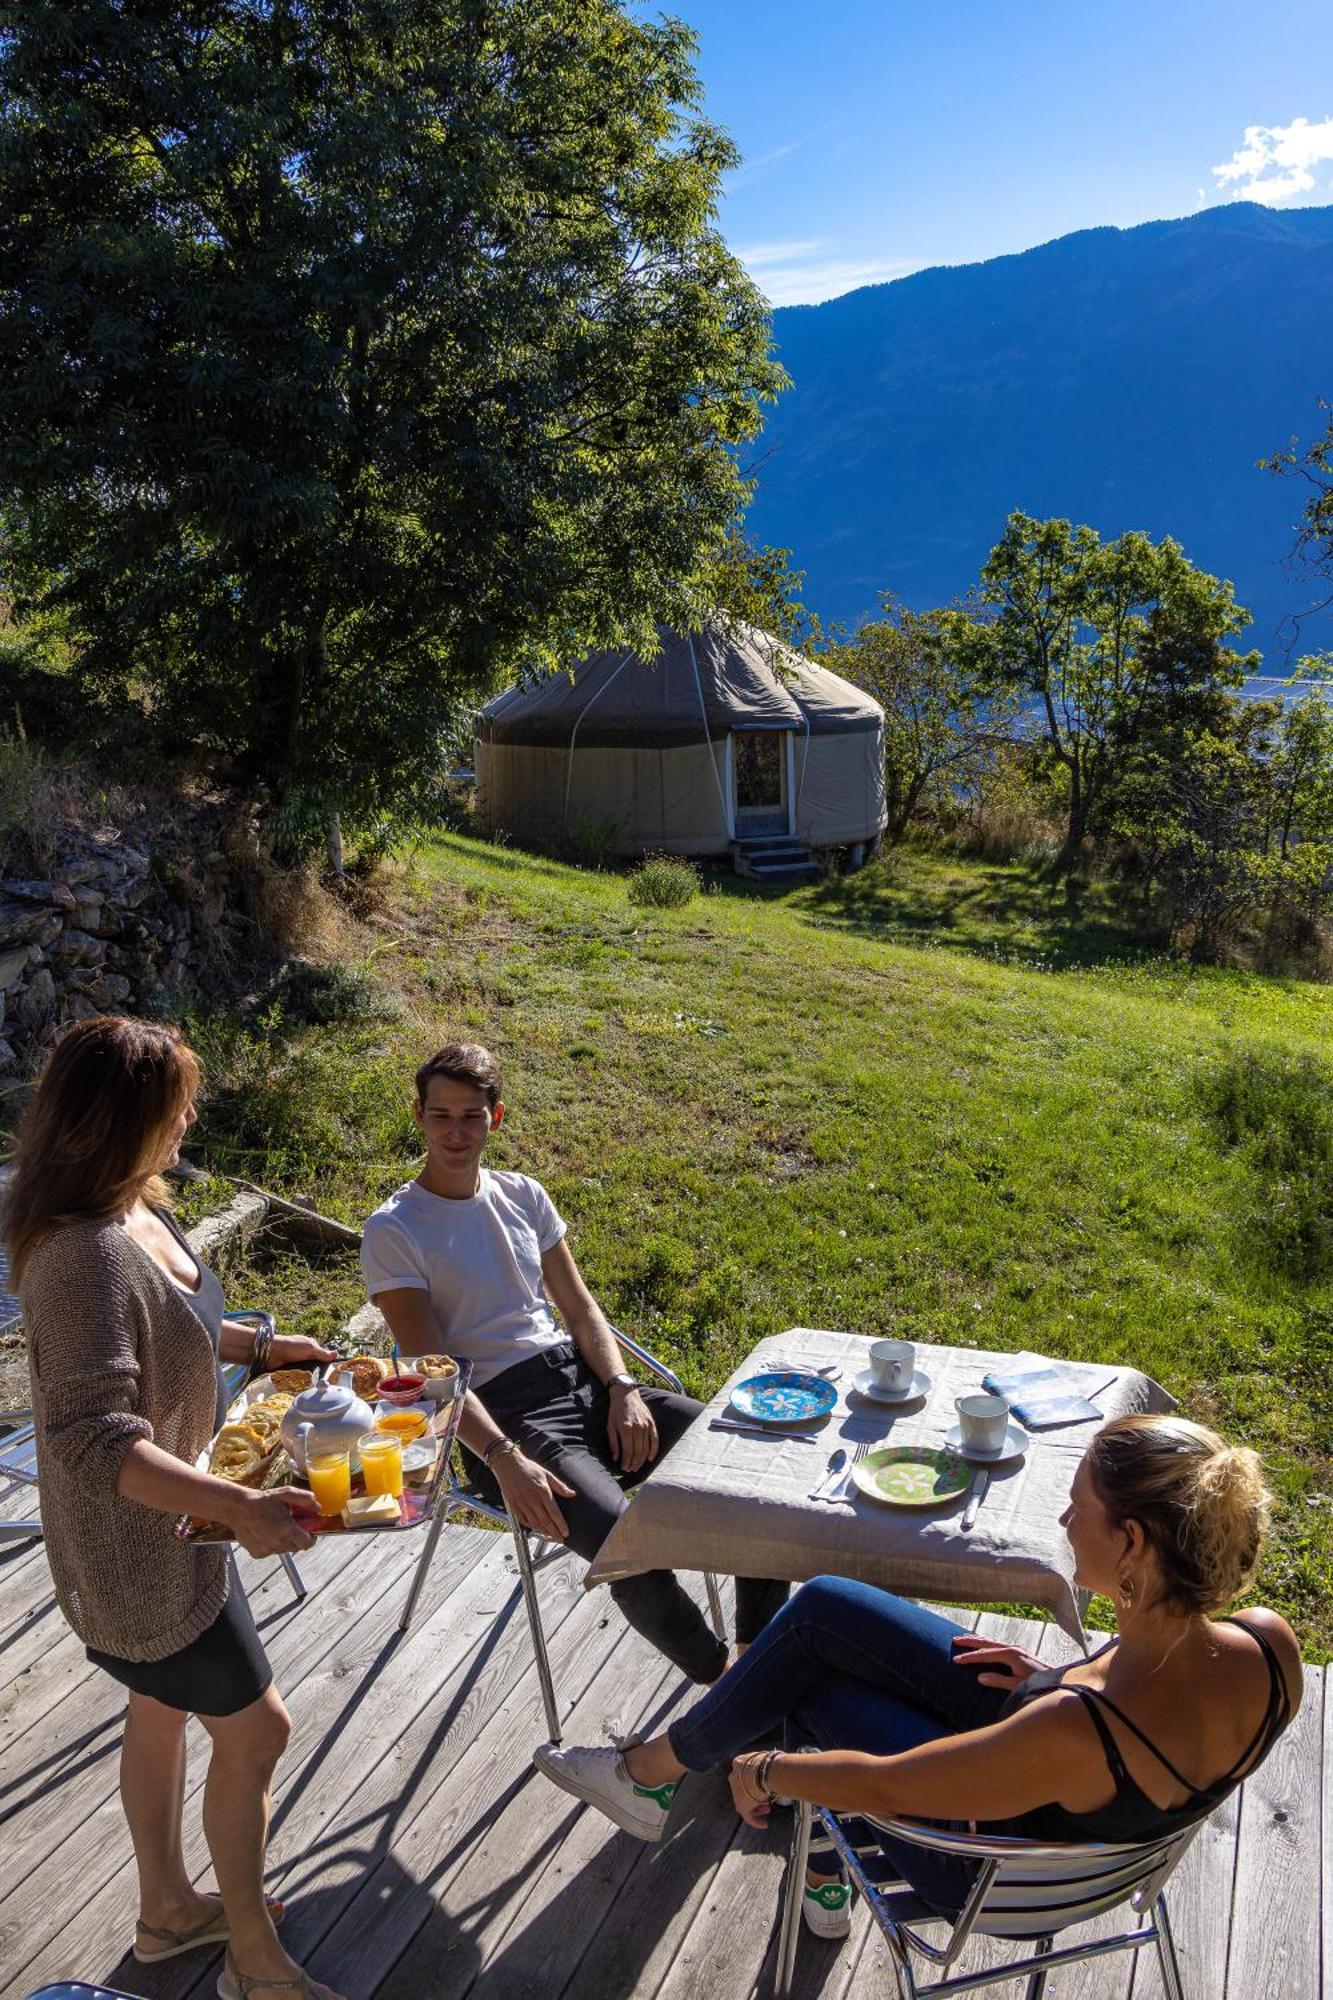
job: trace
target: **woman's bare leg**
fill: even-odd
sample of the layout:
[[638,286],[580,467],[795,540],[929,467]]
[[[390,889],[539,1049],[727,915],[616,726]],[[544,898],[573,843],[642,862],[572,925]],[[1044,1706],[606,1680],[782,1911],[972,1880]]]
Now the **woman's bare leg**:
[[134,1849],[139,1882],[139,1913],[143,1924],[185,1932],[217,1911],[217,1898],[197,1892],[190,1880],[183,1858],[182,1819],[186,1769],[186,1714],[138,1693],[129,1694],[120,1765],[120,1794]]
[[[264,1696],[232,1716],[200,1718],[212,1741],[212,1755],[204,1793],[203,1824],[231,1934],[229,1960],[241,1972],[256,1979],[292,1979],[300,1969],[280,1944],[264,1898],[263,1875],[270,1809],[269,1788],[272,1774],[290,1734],[290,1720],[275,1687],[270,1686]],[[311,1990],[321,2000],[338,1998],[311,1980]]]

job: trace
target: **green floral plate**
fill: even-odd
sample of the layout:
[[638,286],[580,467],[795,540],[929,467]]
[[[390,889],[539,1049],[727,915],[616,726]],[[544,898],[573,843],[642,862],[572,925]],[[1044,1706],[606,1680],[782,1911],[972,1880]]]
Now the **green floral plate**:
[[869,1498],[900,1507],[927,1507],[944,1505],[966,1493],[972,1482],[975,1469],[949,1450],[912,1446],[888,1446],[873,1451],[853,1469],[853,1484]]

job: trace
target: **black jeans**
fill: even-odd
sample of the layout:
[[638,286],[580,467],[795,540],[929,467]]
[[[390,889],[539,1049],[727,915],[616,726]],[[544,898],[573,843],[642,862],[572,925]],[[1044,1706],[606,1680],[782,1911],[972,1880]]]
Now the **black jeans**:
[[[478,1397],[490,1416],[530,1457],[574,1488],[574,1498],[557,1497],[569,1529],[566,1545],[590,1562],[629,1503],[624,1490],[642,1481],[700,1413],[702,1405],[690,1398],[645,1385],[639,1389],[659,1432],[659,1455],[634,1473],[622,1474],[611,1456],[608,1434],[609,1394],[569,1343],[536,1354],[485,1384]],[[727,1650],[671,1572],[658,1569],[610,1584],[610,1593],[629,1623],[687,1676],[699,1683],[713,1683],[726,1667]],[[784,1582],[736,1578],[736,1637],[744,1644],[753,1640],[787,1599],[789,1586]],[[498,1505],[499,1487],[479,1458],[465,1454],[474,1485]]]

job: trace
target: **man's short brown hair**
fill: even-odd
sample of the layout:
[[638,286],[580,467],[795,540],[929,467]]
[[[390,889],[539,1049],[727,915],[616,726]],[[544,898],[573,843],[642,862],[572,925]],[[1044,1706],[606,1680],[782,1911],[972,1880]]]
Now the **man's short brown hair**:
[[470,1085],[483,1092],[489,1107],[493,1112],[501,1097],[501,1078],[498,1064],[492,1054],[482,1045],[459,1041],[445,1044],[423,1063],[416,1073],[415,1084],[417,1100],[424,1108],[430,1081],[437,1076]]

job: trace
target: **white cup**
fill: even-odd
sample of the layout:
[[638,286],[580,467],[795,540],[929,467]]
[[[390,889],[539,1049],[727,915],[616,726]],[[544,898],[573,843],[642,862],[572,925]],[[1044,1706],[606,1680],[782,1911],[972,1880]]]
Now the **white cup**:
[[1010,1407],[1004,1397],[983,1392],[957,1397],[955,1406],[959,1419],[964,1446],[981,1451],[997,1451],[1003,1445],[1007,1430]]
[[880,1339],[870,1346],[870,1372],[877,1387],[892,1391],[903,1391],[910,1387],[914,1375],[916,1350],[912,1342],[899,1339]]

